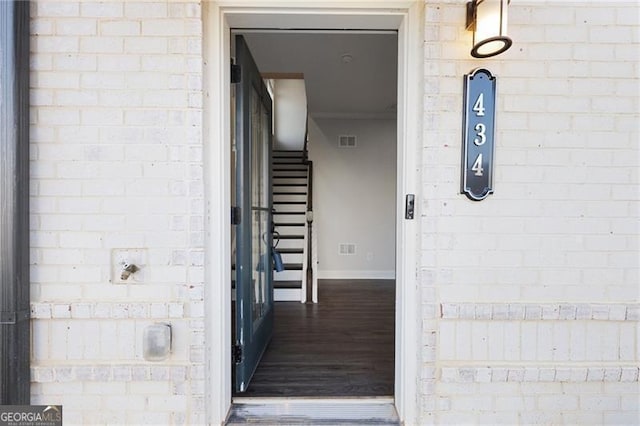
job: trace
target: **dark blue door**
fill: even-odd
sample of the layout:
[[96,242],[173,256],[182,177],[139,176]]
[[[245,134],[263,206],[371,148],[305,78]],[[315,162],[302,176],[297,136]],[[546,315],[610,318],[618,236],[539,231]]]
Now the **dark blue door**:
[[272,101],[243,37],[236,35],[236,64],[239,68],[239,82],[235,83],[236,93],[236,202],[240,210],[240,221],[236,230],[236,298],[235,313],[236,317],[235,344],[235,391],[240,392],[246,391],[252,376],[272,336],[273,320],[273,277],[271,256],[272,238],[271,226],[272,220],[271,171],[272,129]]

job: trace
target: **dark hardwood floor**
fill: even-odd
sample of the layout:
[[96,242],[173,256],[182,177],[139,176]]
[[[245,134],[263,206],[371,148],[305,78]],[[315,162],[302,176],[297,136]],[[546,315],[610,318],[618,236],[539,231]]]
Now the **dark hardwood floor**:
[[394,331],[395,309],[395,282],[391,280],[321,280],[319,284],[319,304],[302,304],[298,302],[275,302],[275,322],[273,338],[259,365],[247,391],[234,396],[261,397],[337,397],[392,396],[394,384]]

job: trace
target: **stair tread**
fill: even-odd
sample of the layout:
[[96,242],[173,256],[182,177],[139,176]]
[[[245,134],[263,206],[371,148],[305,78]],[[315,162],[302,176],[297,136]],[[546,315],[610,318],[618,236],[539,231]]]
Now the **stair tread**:
[[276,211],[272,213],[274,214],[289,215],[297,215],[295,214],[301,215],[305,215],[306,213],[306,211],[284,211],[278,212],[280,211]]
[[282,254],[301,254],[303,253],[303,249],[301,248],[277,248],[277,251]]
[[307,193],[305,192],[273,192],[273,195],[307,195]]
[[274,226],[304,226],[305,224],[306,223],[301,223],[285,222],[277,223],[279,222],[274,222]]
[[285,270],[302,270],[303,265],[301,264],[303,263],[285,263],[284,266]]
[[281,239],[279,240],[297,239],[304,239],[304,236],[302,235],[291,235],[281,234],[279,238]]
[[306,204],[306,201],[273,201],[274,206],[275,205],[277,204],[290,205],[302,205]]
[[280,186],[289,187],[304,187],[306,188],[308,186],[306,180],[306,178],[304,182],[297,182],[279,183],[273,182],[272,186],[273,185],[275,187],[282,187]]
[[[301,286],[301,281],[288,281],[282,280],[284,281],[273,280],[273,286],[275,289],[286,288],[300,288]],[[232,283],[232,289],[235,289],[235,280],[233,280]]]
[[274,288],[300,288],[302,284],[301,281],[280,281],[274,280],[273,282]]

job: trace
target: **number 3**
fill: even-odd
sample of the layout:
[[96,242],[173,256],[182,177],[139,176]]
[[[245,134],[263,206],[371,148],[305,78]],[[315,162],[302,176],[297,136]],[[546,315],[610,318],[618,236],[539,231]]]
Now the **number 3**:
[[474,145],[479,146],[483,145],[486,141],[486,126],[482,123],[477,123],[473,129],[477,131],[477,136],[474,140]]

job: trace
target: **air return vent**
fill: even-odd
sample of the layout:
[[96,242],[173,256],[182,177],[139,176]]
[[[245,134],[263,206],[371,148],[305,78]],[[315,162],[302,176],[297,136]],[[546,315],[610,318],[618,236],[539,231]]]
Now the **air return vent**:
[[356,136],[354,135],[340,135],[338,138],[338,144],[339,148],[355,148],[356,146]]
[[343,243],[339,244],[339,254],[342,255],[355,255],[356,253],[356,245],[352,243]]

